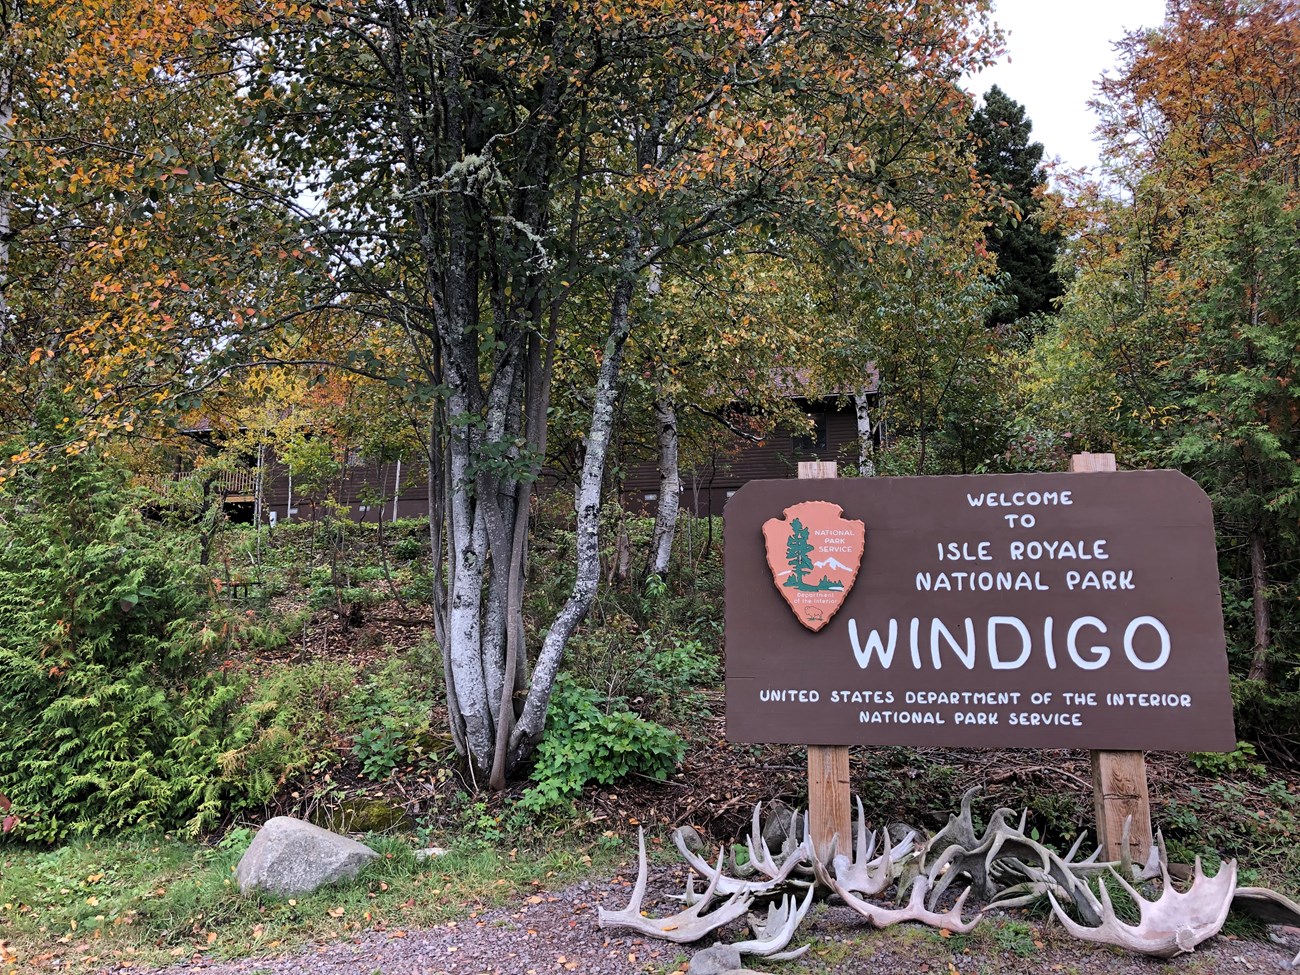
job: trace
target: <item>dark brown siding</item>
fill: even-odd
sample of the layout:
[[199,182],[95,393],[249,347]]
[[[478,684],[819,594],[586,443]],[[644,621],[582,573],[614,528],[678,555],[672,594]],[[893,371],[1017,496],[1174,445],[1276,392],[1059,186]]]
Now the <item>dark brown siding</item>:
[[[682,470],[682,507],[699,515],[720,515],[729,495],[749,480],[796,478],[798,462],[813,460],[842,461],[857,458],[857,438],[856,417],[852,409],[827,406],[823,408],[826,420],[826,444],[824,449],[800,449],[794,434],[780,427],[760,443],[753,443],[721,429],[710,460],[692,470]],[[652,512],[656,509],[659,480],[657,464],[649,462],[630,466],[624,481],[623,504],[631,510]]]
[[345,468],[341,478],[318,496],[305,495],[298,487],[292,489],[287,469],[273,458],[268,464],[263,495],[263,521],[270,522],[274,512],[276,522],[321,517],[323,497],[332,495],[349,508],[349,517],[358,521],[375,521],[381,516],[390,521],[394,517],[417,517],[427,515],[427,483],[424,465],[403,460],[399,472],[397,461],[365,461]]
[[[703,464],[681,471],[683,508],[699,515],[720,515],[728,497],[749,480],[794,478],[801,460],[851,460],[857,457],[856,418],[851,406],[810,404],[808,414],[825,416],[826,441],[824,449],[803,449],[791,431],[779,428],[758,444],[735,435],[720,426],[709,457]],[[374,522],[380,517],[422,517],[428,514],[427,483],[424,464],[402,459],[399,485],[396,461],[367,461],[346,467],[341,478],[322,494],[333,495],[348,507],[351,519]],[[290,483],[287,469],[272,457],[268,460],[263,495],[263,521],[308,519],[322,515],[321,497],[313,498],[294,488],[290,507]],[[654,512],[659,488],[657,462],[649,461],[630,465],[622,486],[622,503],[631,511]],[[543,477],[538,484],[538,492],[571,491],[571,486],[558,487],[553,477]]]

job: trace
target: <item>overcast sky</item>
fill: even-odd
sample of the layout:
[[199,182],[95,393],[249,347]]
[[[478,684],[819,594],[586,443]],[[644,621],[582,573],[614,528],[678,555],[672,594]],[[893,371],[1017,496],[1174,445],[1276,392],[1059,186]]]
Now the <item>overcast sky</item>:
[[995,83],[1011,98],[1024,105],[1033,125],[1033,139],[1044,144],[1046,159],[1057,155],[1067,167],[1095,166],[1098,158],[1092,132],[1098,121],[1086,105],[1094,93],[1094,82],[1115,64],[1114,43],[1130,30],[1158,26],[1163,20],[1164,0],[1087,0],[1086,4],[1068,0],[995,0],[994,20],[1007,32],[1008,59],[970,79],[969,86],[979,96]]

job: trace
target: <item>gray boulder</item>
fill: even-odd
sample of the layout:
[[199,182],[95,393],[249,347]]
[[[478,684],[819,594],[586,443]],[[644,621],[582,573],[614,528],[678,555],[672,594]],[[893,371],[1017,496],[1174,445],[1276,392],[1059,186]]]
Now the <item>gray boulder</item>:
[[372,849],[354,840],[291,817],[276,817],[264,823],[236,868],[236,880],[242,894],[263,891],[282,896],[306,894],[323,885],[355,877],[365,864],[377,855]]
[[694,953],[687,970],[687,975],[728,975],[733,972],[744,970],[740,954],[734,946],[729,944],[716,944]]

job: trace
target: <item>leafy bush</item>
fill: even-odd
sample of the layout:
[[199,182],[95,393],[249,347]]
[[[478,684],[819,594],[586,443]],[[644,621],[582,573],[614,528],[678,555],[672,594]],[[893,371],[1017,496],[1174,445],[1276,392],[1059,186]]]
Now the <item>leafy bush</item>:
[[242,686],[220,675],[208,676],[210,660],[227,647],[239,621],[207,619],[202,594],[204,587],[187,537],[144,521],[126,486],[123,473],[87,454],[21,471],[0,503],[0,724],[0,790],[13,799],[20,837],[48,840],[130,826],[199,828],[215,822],[226,786],[214,772],[220,729],[236,706]]
[[698,639],[671,638],[666,646],[654,653],[652,663],[654,673],[663,686],[664,693],[673,695],[687,691],[691,688],[716,684],[719,676],[719,659]]
[[268,802],[283,785],[315,768],[336,763],[340,758],[331,746],[347,723],[347,701],[354,688],[355,669],[349,665],[322,661],[299,666],[279,668],[254,683],[246,701],[231,718],[218,756],[219,774],[225,783],[231,812]]
[[1193,753],[1189,755],[1190,762],[1198,771],[1209,774],[1224,774],[1233,775],[1243,773],[1259,778],[1265,777],[1268,771],[1259,760],[1255,746],[1249,742],[1239,741],[1233,752],[1221,753],[1214,752],[1202,753]]
[[427,541],[417,537],[405,537],[394,542],[391,548],[392,555],[396,558],[406,560],[413,560],[423,556],[427,548]]
[[537,751],[537,762],[530,778],[536,784],[525,792],[519,804],[531,812],[542,812],[570,802],[589,783],[610,784],[634,772],[654,778],[667,778],[684,754],[685,744],[674,732],[625,710],[602,711],[603,695],[589,688],[580,687],[561,674],[552,695],[545,734]]
[[90,453],[22,470],[0,498],[0,728],[0,792],[12,798],[18,838],[53,842],[112,829],[184,829],[192,833],[212,828],[232,811],[265,802],[294,775],[335,757],[327,743],[337,736],[339,704],[353,688],[353,668],[321,666],[283,670],[254,682],[230,665],[231,652],[283,645],[283,630],[258,625],[252,613],[208,602],[210,580],[198,559],[198,540],[189,526],[147,520],[122,471]]
[[347,705],[352,727],[359,729],[353,741],[353,753],[362,765],[362,775],[374,781],[386,779],[398,766],[411,765],[431,756],[439,756],[452,750],[449,736],[433,728],[431,716],[435,701],[429,689],[437,686],[441,676],[435,673],[436,649],[424,641],[405,657],[392,660],[354,689]]

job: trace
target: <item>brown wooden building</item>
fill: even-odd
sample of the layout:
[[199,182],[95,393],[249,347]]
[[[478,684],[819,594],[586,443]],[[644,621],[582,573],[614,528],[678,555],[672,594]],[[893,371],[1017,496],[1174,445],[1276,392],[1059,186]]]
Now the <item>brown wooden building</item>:
[[[859,450],[856,414],[850,397],[816,400],[795,400],[814,425],[811,433],[799,433],[780,426],[757,442],[741,437],[719,424],[716,438],[710,443],[705,461],[681,469],[681,509],[700,515],[721,515],[727,500],[748,480],[796,478],[799,461],[857,461]],[[631,466],[622,486],[622,502],[628,510],[652,512],[657,508],[660,479],[657,462],[647,462]],[[878,423],[873,427],[873,440],[879,448],[882,429]],[[871,389],[872,416],[876,416],[877,391]]]
[[[338,500],[352,519],[363,523],[428,515],[428,486],[424,461],[405,458],[380,460],[351,453],[328,489],[310,493],[294,483],[288,470],[267,448],[261,458],[246,457],[246,468],[216,474],[209,491],[223,496],[228,511],[235,520],[273,525],[322,516],[326,494]],[[822,399],[791,398],[811,421],[812,431],[796,432],[781,426],[757,441],[734,432],[718,421],[702,459],[680,469],[682,509],[700,515],[721,515],[727,500],[748,480],[796,477],[798,462],[807,460],[856,461],[858,454],[857,420],[850,395],[833,395]],[[657,459],[631,464],[620,486],[620,500],[628,510],[650,513],[657,509],[660,481]],[[543,477],[539,490],[568,490],[557,476]],[[873,418],[878,417],[878,386],[874,381],[868,393]],[[198,475],[194,472],[174,474],[151,481],[177,483]],[[883,430],[878,422],[873,429],[873,439],[879,448]],[[209,449],[221,449],[208,438]]]

